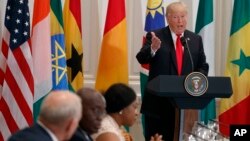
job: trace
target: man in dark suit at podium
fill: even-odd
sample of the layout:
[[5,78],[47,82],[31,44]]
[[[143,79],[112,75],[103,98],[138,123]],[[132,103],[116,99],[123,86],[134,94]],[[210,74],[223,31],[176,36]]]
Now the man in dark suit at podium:
[[[139,63],[142,64],[149,64],[149,73],[148,82],[154,78],[159,75],[187,75],[194,71],[201,72],[207,76],[209,66],[206,62],[206,57],[204,52],[202,38],[194,33],[186,29],[187,21],[187,8],[185,4],[181,2],[174,2],[169,4],[166,11],[166,18],[168,23],[167,27],[146,34],[146,39],[141,49],[136,56]],[[180,109],[178,109],[171,103],[171,99],[164,97],[159,97],[150,93],[145,90],[145,94],[142,100],[141,113],[145,114],[145,135],[146,141],[149,141],[151,136],[158,133],[163,135],[163,140],[169,141],[178,140],[179,133],[180,119]],[[182,37],[182,42],[186,44],[185,46],[180,42]]]

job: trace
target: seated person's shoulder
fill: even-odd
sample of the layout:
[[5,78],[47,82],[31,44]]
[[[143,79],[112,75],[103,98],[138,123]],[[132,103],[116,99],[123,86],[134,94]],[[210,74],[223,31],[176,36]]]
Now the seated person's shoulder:
[[96,141],[120,141],[119,137],[115,134],[111,132],[107,132],[100,134],[96,139]]
[[52,140],[48,133],[44,130],[41,128],[37,126],[38,127],[29,127],[21,130],[15,133],[10,137],[9,137],[8,141],[35,141],[33,140],[40,141],[46,141],[44,140],[48,141]]

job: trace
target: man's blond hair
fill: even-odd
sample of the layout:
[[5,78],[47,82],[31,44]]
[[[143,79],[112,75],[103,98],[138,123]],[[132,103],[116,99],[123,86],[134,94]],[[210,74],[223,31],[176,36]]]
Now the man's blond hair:
[[166,9],[166,16],[167,16],[173,12],[175,10],[174,7],[179,6],[183,7],[183,9],[187,12],[188,12],[187,7],[187,6],[184,2],[178,1],[179,2],[174,2],[169,4]]

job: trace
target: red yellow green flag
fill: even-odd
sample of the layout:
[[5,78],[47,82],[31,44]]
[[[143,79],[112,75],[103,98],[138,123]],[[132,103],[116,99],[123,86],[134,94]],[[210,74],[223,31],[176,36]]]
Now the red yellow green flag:
[[76,91],[82,87],[83,87],[83,60],[82,62],[83,54],[82,38],[81,17],[81,1],[79,0],[67,0],[65,1],[64,10],[64,31],[65,39],[66,51],[67,67],[67,71],[69,84],[69,88],[74,91]]
[[96,83],[95,88],[101,91],[105,91],[108,87],[114,83],[120,82],[121,83],[128,83],[128,61],[127,40],[126,23],[125,8],[125,4],[124,0],[109,0],[107,14],[105,27],[104,32],[101,51],[99,60],[99,64],[97,72]]

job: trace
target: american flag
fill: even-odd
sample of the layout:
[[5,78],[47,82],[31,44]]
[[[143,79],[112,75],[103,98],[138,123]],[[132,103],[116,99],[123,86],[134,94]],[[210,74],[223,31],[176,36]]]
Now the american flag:
[[33,122],[32,110],[33,108],[33,103],[34,85],[32,69],[32,62],[31,49],[28,41],[30,37],[30,18],[28,4],[28,0],[8,0],[6,7],[5,21],[4,25],[4,34],[3,36],[0,56],[1,74],[0,85],[2,85],[1,91],[0,108],[0,139],[6,140],[12,134],[18,130],[27,126],[30,126]]

